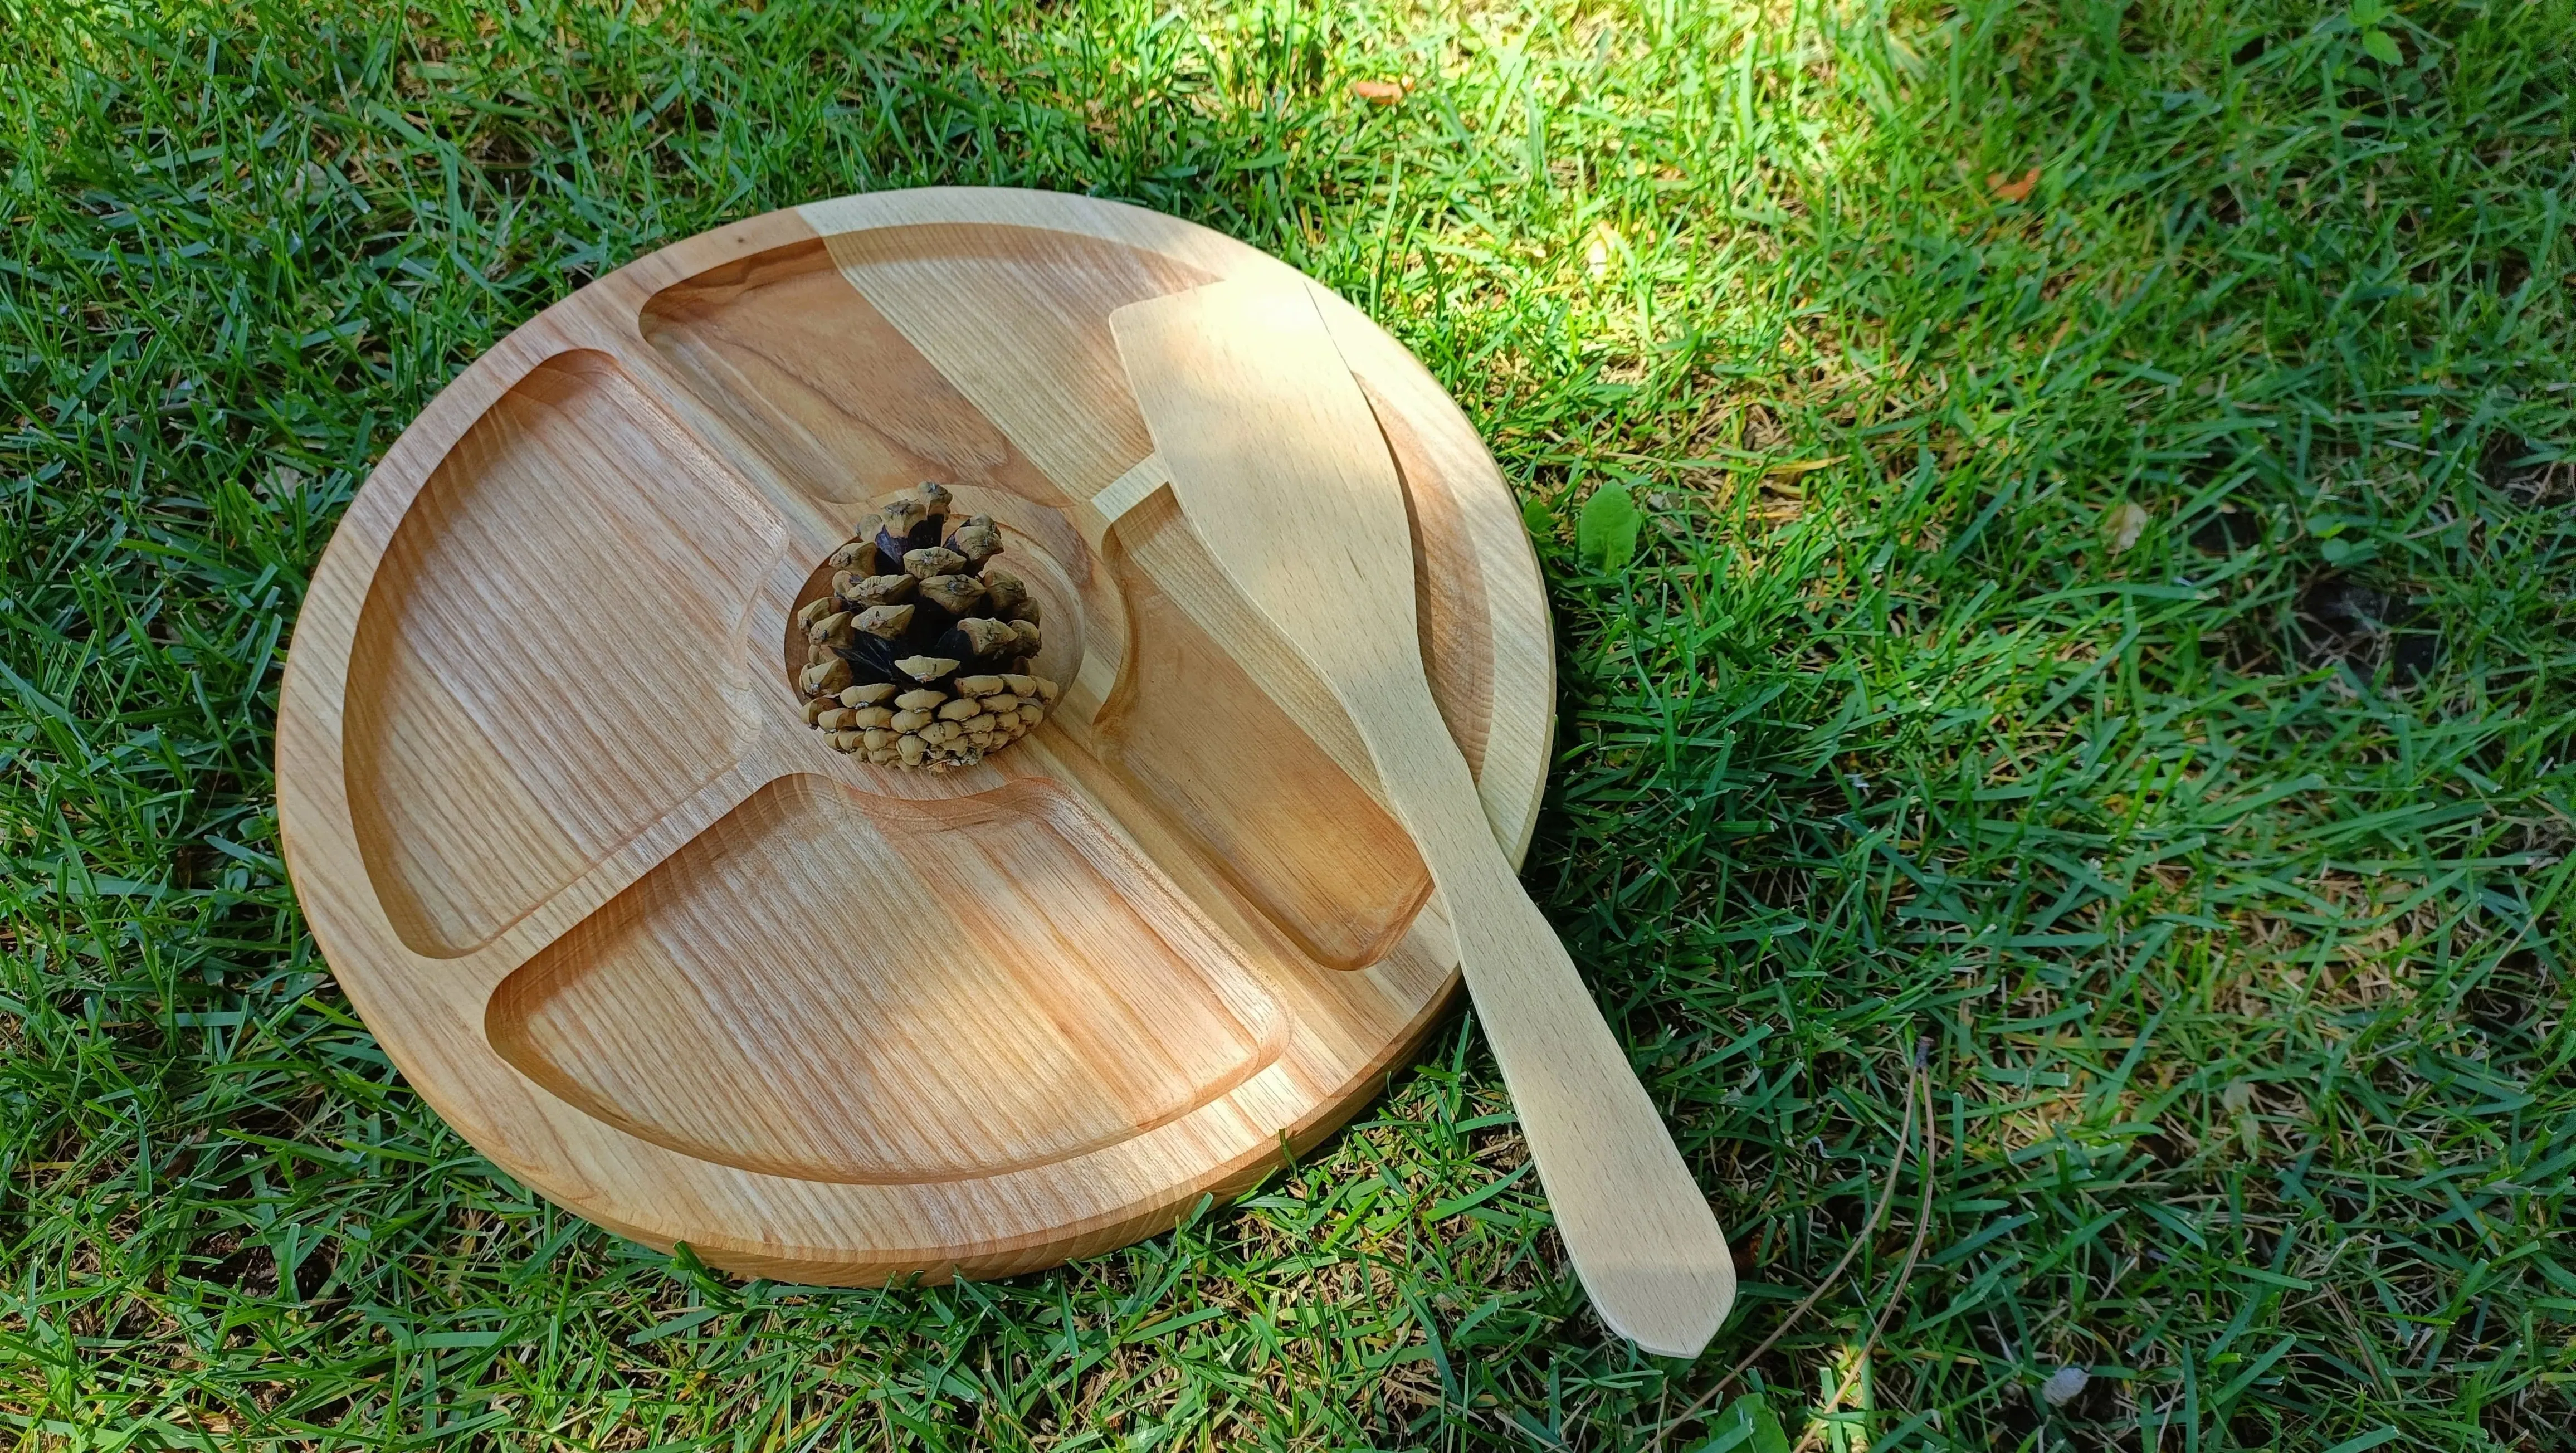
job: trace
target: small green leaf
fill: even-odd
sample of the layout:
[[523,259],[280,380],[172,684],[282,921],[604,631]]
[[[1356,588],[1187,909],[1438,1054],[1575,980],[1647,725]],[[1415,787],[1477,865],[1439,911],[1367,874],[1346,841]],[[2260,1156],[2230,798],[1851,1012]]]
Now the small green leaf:
[[1521,515],[1526,529],[1532,537],[1543,538],[1553,535],[1554,527],[1554,516],[1541,500],[1533,496],[1523,501]]
[[1690,1453],[1790,1453],[1790,1444],[1776,1415],[1761,1394],[1747,1393],[1734,1400],[1712,1423],[1712,1436],[1693,1449]]
[[2377,27],[2392,12],[2386,0],[2349,0],[2347,13],[2350,23],[2358,29],[2367,30]]
[[1586,503],[1578,518],[1576,536],[1577,551],[1586,559],[1597,563],[1605,571],[1614,573],[1625,568],[1634,557],[1642,519],[1629,492],[1622,484],[1611,483],[1600,486]]
[[2341,565],[2354,553],[2355,547],[2352,541],[2339,537],[2331,537],[2321,542],[2320,553],[2329,565]]
[[2402,63],[2402,55],[2394,39],[2384,31],[2375,28],[2365,30],[2362,34],[2362,45],[2365,52],[2381,63],[2394,66]]

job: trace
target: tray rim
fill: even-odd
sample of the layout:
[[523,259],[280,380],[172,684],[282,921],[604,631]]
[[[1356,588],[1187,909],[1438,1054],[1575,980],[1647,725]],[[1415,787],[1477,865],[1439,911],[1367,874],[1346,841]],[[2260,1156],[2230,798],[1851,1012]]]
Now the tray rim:
[[[649,1246],[688,1241],[711,1263],[742,1273],[861,1283],[906,1271],[990,1276],[1050,1264],[1164,1230],[1200,1194],[1232,1191],[1278,1159],[1276,1140],[1217,1160],[1190,1156],[1186,1126],[1221,1105],[1246,1122],[1287,1086],[1260,1093],[1261,1076],[1180,1121],[1120,1142],[1124,1148],[1167,1137],[1161,1156],[1187,1174],[1112,1176],[1066,1203],[1040,1234],[965,1235],[984,1201],[1014,1201],[1020,1221],[1045,1217],[1043,1188],[1013,1184],[1031,1176],[1097,1180],[1077,1160],[970,1181],[899,1188],[953,1198],[958,1217],[867,1193],[884,1190],[737,1170],[651,1145],[565,1106],[598,1136],[592,1176],[545,1153],[560,1135],[505,1135],[450,1078],[506,1066],[460,1064],[457,1041],[481,1042],[481,1023],[445,1023],[434,1037],[414,1026],[455,1017],[408,980],[425,975],[488,977],[473,1002],[486,1003],[502,979],[775,777],[765,766],[739,761],[488,941],[453,959],[423,956],[401,941],[358,862],[344,763],[344,714],[359,615],[398,527],[465,433],[528,374],[565,353],[595,348],[632,375],[652,351],[640,328],[646,302],[666,288],[766,251],[877,228],[973,222],[1072,233],[1162,253],[1214,276],[1308,281],[1286,263],[1200,225],[1101,198],[997,188],[933,188],[846,196],[751,217],[668,245],[588,284],[514,329],[449,381],[395,441],[349,506],[315,572],[289,646],[280,701],[276,760],[283,858],[320,949],[379,1043],[415,1090],[484,1155],[551,1201]],[[1499,469],[1454,401],[1409,352],[1341,297],[1314,288],[1351,364],[1443,453],[1443,474],[1484,576],[1488,629],[1510,615],[1519,634],[1552,641],[1536,559]],[[1553,645],[1530,660],[1495,661],[1480,789],[1499,838],[1516,861],[1526,851],[1540,804],[1554,724]],[[1275,1131],[1293,1146],[1321,1138],[1367,1101],[1380,1074],[1408,1057],[1456,997],[1455,955],[1435,911],[1423,914],[1406,946],[1438,971],[1411,1023],[1348,1082]],[[687,396],[636,384],[728,472],[725,481],[789,524],[819,507],[739,477],[734,433]],[[682,1160],[698,1193],[635,1200],[601,1185],[603,1178],[659,1183]],[[710,1207],[762,1205],[764,1225],[743,1232],[710,1222]]]

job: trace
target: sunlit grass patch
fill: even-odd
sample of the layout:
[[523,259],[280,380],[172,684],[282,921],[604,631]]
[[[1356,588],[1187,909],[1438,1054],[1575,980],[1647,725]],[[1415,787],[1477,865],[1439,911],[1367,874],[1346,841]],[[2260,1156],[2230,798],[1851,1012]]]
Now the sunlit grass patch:
[[[0,3],[0,1241],[0,1414],[38,1446],[429,1440],[497,1446],[1696,1447],[1744,1387],[1768,1396],[1792,1437],[1867,1351],[1867,1412],[1814,1431],[1878,1448],[2565,1448],[2576,1270],[2558,1228],[2576,1162],[2565,1004],[2576,786],[2567,166],[2576,14],[2563,0],[2369,11],[2326,5],[1189,5],[161,7]],[[474,1156],[405,1087],[329,981],[278,866],[269,724],[292,613],[337,514],[399,428],[463,365],[543,305],[651,248],[743,215],[848,191],[934,182],[1086,189],[1195,217],[1303,265],[1386,322],[1459,397],[1527,503],[1559,630],[1560,760],[1529,872],[1732,1231],[1744,1310],[1695,1368],[1639,1357],[1584,1314],[1473,1025],[1453,1025],[1354,1127],[1235,1207],[1083,1266],[983,1287],[845,1292],[728,1283],[568,1219]],[[1606,483],[1642,512],[1633,561],[1606,572],[1577,549],[1577,519]],[[1925,1251],[1899,1289],[1922,1188],[1902,1134],[1917,1052],[1936,1103]],[[1810,1315],[1687,1419],[1859,1239],[1887,1185],[1889,1208]],[[2061,1406],[2041,1390],[2066,1365],[2090,1374]]]

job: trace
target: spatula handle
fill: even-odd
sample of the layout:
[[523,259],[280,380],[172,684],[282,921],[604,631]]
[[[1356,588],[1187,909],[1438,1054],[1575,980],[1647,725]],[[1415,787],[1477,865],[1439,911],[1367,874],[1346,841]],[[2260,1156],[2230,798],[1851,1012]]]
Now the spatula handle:
[[[1110,319],[1134,392],[1186,517],[1228,579],[1343,702],[1444,897],[1479,1018],[1500,1063],[1570,1256],[1605,1324],[1653,1352],[1695,1356],[1721,1322],[1733,1296],[1732,1263],[1711,1211],[1553,931],[1522,890],[1482,811],[1471,775],[1432,698],[1421,660],[1405,490],[1378,420],[1305,288],[1219,283],[1122,307]],[[1371,617],[1353,622],[1354,601]]]
[[1654,1353],[1694,1357],[1722,1323],[1736,1291],[1732,1260],[1712,1211],[1551,925],[1531,901],[1491,832],[1467,766],[1424,691],[1414,726],[1358,721],[1398,812],[1415,836],[1455,929],[1463,971],[1482,1030],[1494,1050],[1570,1257],[1604,1324]]

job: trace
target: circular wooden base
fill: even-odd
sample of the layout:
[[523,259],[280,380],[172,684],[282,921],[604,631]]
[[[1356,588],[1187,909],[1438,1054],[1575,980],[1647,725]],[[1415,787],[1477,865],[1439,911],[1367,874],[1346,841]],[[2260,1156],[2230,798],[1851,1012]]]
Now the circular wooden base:
[[[1107,323],[1113,308],[1224,278],[1294,279],[1285,265],[1203,228],[1108,202],[1037,192],[946,189],[852,197],[752,219],[666,248],[586,287],[507,337],[428,406],[354,501],[318,572],[293,643],[280,718],[279,779],[288,864],[319,941],[344,987],[410,1082],[482,1152],[556,1202],[626,1235],[742,1274],[839,1284],[1021,1272],[1156,1233],[1204,1193],[1225,1194],[1350,1115],[1439,1013],[1454,983],[1454,950],[1411,842],[1388,814],[1355,736],[1290,653],[1270,648],[1165,496],[1105,523],[1091,503],[1151,453]],[[780,656],[790,613],[857,514],[926,478],[1002,525],[1010,564],[1046,606],[1041,672],[1067,687],[1043,726],[990,763],[941,775],[867,766],[808,731]],[[1470,426],[1405,350],[1346,305],[1327,299],[1327,323],[1368,396],[1408,491],[1423,651],[1439,702],[1506,845],[1525,846],[1546,763],[1553,682],[1541,587],[1510,496]]]

